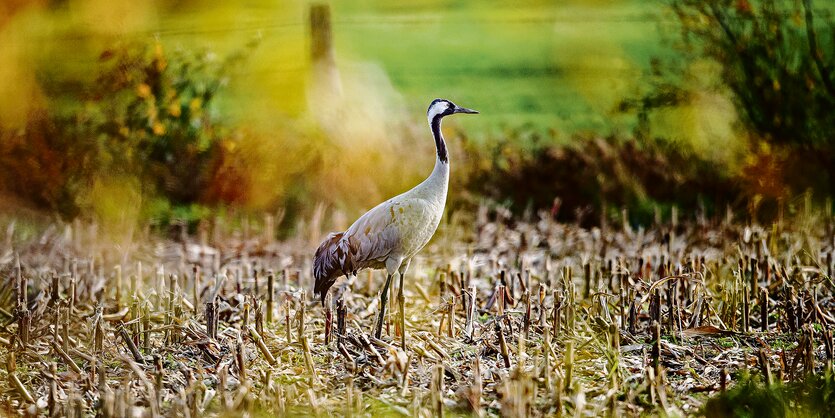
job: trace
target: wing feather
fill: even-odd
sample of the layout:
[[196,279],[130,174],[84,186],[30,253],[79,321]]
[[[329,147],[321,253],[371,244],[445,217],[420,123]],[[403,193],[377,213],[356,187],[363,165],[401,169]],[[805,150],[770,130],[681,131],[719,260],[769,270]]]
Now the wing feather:
[[387,201],[371,210],[358,219],[345,233],[346,239],[350,242],[350,246],[356,249],[355,261],[357,269],[368,267],[378,267],[391,253],[399,248],[400,240],[400,232],[395,222],[393,212],[394,202]]
[[400,233],[395,221],[393,209],[396,202],[390,200],[379,205],[363,215],[345,232],[331,233],[319,246],[314,256],[313,270],[315,280],[314,294],[318,294],[323,302],[326,294],[339,276],[353,274],[366,267],[377,268],[384,267],[385,259],[394,251],[399,250],[400,240]]

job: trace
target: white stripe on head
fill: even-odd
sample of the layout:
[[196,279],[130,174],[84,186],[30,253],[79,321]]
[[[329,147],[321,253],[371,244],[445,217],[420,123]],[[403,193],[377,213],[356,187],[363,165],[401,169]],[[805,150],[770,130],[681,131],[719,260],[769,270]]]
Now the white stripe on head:
[[427,117],[430,125],[434,117],[447,111],[451,103],[451,102],[442,99],[438,99],[432,103],[432,104],[429,108],[427,113]]

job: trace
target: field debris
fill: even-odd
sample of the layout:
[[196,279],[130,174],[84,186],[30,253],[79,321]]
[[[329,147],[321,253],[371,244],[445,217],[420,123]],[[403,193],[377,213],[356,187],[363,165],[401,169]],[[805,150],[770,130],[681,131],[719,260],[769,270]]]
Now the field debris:
[[248,223],[248,233],[228,232],[181,242],[150,236],[129,248],[98,241],[89,224],[51,226],[30,240],[17,239],[12,224],[0,249],[0,346],[5,367],[0,372],[0,411],[7,415],[89,416],[221,416],[232,411],[249,414],[442,416],[453,413],[492,416],[698,414],[711,398],[754,376],[769,385],[832,375],[835,289],[832,279],[834,240],[832,217],[816,215],[767,227],[725,219],[681,222],[674,218],[645,228],[605,225],[589,229],[553,221],[547,212],[528,220],[511,218],[505,210],[483,210],[473,228],[445,224],[439,236],[416,260],[402,290],[394,279],[381,340],[373,337],[383,273],[363,271],[348,283],[337,282],[324,307],[310,295],[312,246],[300,239],[279,241]]

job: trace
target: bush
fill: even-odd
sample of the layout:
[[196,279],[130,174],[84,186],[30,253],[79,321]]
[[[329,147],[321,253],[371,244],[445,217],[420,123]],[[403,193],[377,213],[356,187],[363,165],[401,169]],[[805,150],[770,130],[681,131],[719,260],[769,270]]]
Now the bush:
[[3,168],[0,172],[0,187],[23,198],[39,207],[46,208],[67,218],[72,218],[79,214],[80,209],[77,197],[94,175],[96,163],[93,159],[97,152],[95,143],[81,132],[77,123],[74,119],[53,116],[43,111],[37,111],[30,115],[23,129],[12,131],[0,129],[0,164]]
[[661,142],[610,137],[606,138],[579,138],[569,145],[553,145],[554,141],[535,141],[544,144],[530,150],[515,145],[518,141],[504,140],[496,143],[491,150],[484,151],[473,145],[465,152],[469,157],[465,171],[469,173],[465,188],[499,202],[509,204],[517,213],[529,209],[551,209],[558,197],[560,210],[555,214],[562,220],[580,220],[585,224],[596,224],[602,216],[617,217],[622,206],[629,208],[631,221],[645,224],[651,222],[656,208],[664,210],[674,205],[690,211],[703,210],[713,213],[724,208],[725,204],[736,203],[739,193],[737,183],[712,163],[699,158],[684,146]]
[[810,0],[792,2],[744,0],[674,0],[671,4],[681,26],[684,51],[694,58],[707,58],[719,64],[721,80],[733,96],[746,127],[770,142],[810,148],[835,146],[835,138],[832,134],[835,123],[835,114],[829,110],[835,107],[835,56],[832,36],[835,26],[827,10],[814,10]]
[[[835,178],[831,169],[835,162],[835,98],[835,28],[830,9],[815,8],[811,1],[721,0],[669,0],[680,35],[672,38],[681,53],[678,60],[657,61],[653,67],[666,82],[652,84],[640,99],[624,101],[624,109],[633,108],[640,115],[687,101],[700,89],[715,90],[732,98],[739,117],[738,133],[749,142],[751,158],[744,162],[740,177],[753,197],[783,199],[812,188],[820,197],[835,194]],[[719,76],[706,81],[703,74],[688,74],[687,65],[694,62],[709,63]]]
[[205,51],[194,53],[177,52],[169,58],[165,55],[160,44],[151,47],[141,46],[105,51],[101,57],[106,66],[97,83],[98,89],[93,99],[88,116],[93,122],[91,129],[104,144],[101,158],[138,174],[174,204],[185,204],[200,201],[213,176],[213,169],[222,163],[225,152],[234,147],[234,138],[230,129],[224,126],[211,108],[220,88],[225,84],[230,65],[236,62],[238,54],[221,61]]
[[[0,180],[5,188],[43,207],[56,211],[66,218],[73,218],[93,203],[85,195],[99,178],[137,178],[142,197],[160,196],[175,206],[197,203],[229,203],[245,199],[247,177],[216,175],[234,160],[235,143],[240,134],[222,123],[213,110],[213,104],[219,91],[226,82],[231,66],[238,62],[255,44],[250,44],[241,52],[221,60],[206,51],[165,53],[161,45],[157,44],[127,44],[107,50],[100,55],[101,71],[94,84],[85,88],[88,93],[78,99],[83,105],[79,107],[53,106],[30,115],[26,128],[16,132],[0,130],[0,162],[4,167]],[[225,182],[234,182],[236,193],[231,193]]]
[[776,417],[831,416],[835,398],[835,382],[832,375],[826,374],[822,376],[811,375],[792,383],[778,383],[767,387],[761,380],[745,375],[740,382],[726,392],[716,395],[705,404],[704,415],[708,417]]

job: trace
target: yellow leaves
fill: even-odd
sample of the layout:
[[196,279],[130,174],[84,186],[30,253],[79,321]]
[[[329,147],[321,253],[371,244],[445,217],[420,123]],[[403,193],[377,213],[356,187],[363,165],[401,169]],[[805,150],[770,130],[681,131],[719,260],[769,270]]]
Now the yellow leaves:
[[144,83],[142,83],[137,86],[136,91],[137,95],[141,98],[147,98],[151,97],[152,93],[151,88],[148,84]]
[[148,119],[152,121],[156,121],[158,117],[158,110],[154,103],[150,103],[147,110]]
[[176,118],[180,116],[181,114],[181,107],[179,103],[180,102],[172,102],[168,107],[168,114]]
[[154,58],[154,63],[155,67],[158,72],[163,72],[167,66],[167,62],[164,55],[163,49],[161,43],[157,42],[155,43]]
[[166,130],[164,125],[158,121],[157,121],[152,124],[152,130],[154,134],[160,136],[164,134],[165,134]]
[[202,106],[202,99],[198,98],[194,98],[189,102],[189,107],[192,112],[196,112],[200,110]]

